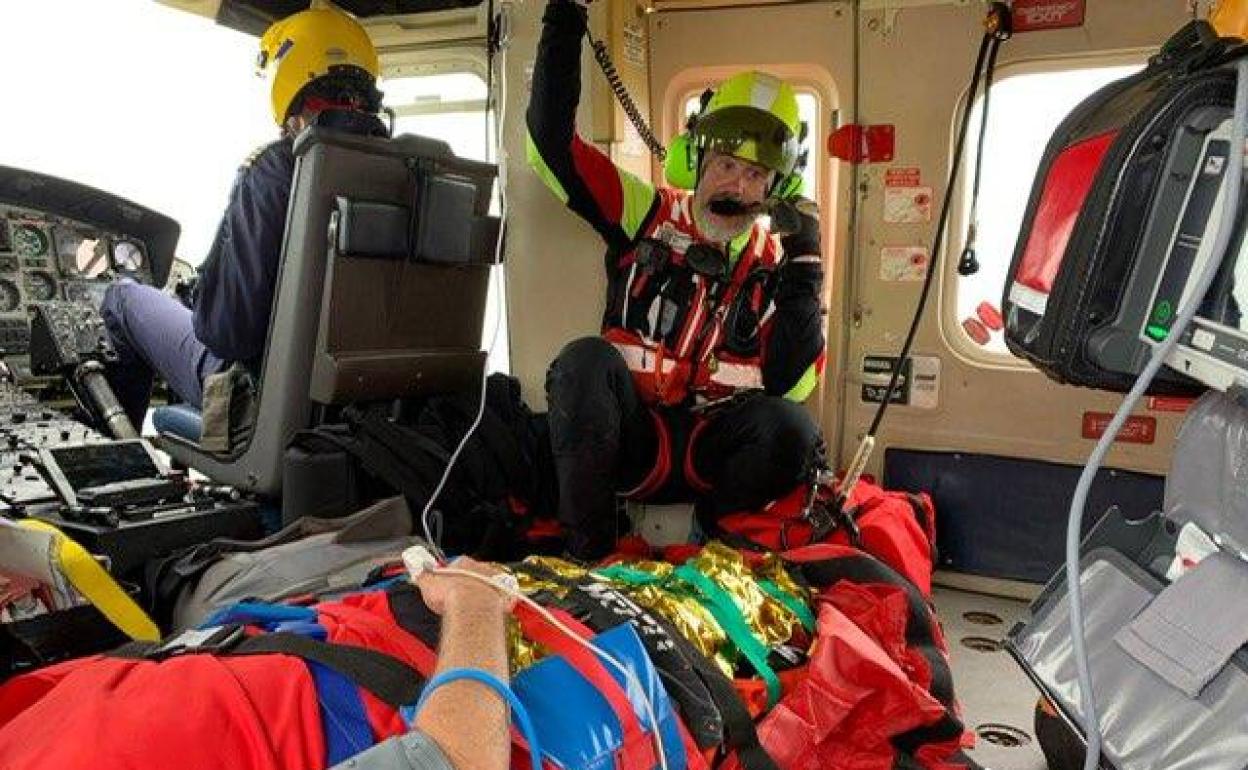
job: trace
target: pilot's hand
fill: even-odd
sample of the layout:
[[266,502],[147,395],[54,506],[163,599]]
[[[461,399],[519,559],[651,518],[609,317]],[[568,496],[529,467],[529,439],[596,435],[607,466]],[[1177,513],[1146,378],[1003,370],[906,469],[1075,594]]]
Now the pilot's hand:
[[196,274],[178,280],[175,284],[173,290],[176,297],[188,308],[194,309],[195,301],[199,280],[199,276]]

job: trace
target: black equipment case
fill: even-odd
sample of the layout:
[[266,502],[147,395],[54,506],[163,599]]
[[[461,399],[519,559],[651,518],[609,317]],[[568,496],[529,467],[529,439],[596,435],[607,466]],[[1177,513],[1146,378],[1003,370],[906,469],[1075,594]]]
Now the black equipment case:
[[[1214,200],[1226,165],[1218,166],[1212,192],[1200,187],[1202,153],[1218,147],[1208,137],[1229,120],[1234,98],[1234,70],[1226,66],[1229,47],[1204,21],[1191,23],[1170,39],[1140,72],[1107,85],[1079,104],[1056,130],[1043,155],[1029,200],[1004,289],[1005,338],[1009,349],[1058,382],[1123,392],[1129,389],[1148,358],[1149,345],[1140,335],[1150,313],[1147,298],[1171,250],[1199,246],[1200,238],[1216,229]],[[1150,393],[1189,394],[1199,391],[1193,382],[1168,369],[1158,376]]]

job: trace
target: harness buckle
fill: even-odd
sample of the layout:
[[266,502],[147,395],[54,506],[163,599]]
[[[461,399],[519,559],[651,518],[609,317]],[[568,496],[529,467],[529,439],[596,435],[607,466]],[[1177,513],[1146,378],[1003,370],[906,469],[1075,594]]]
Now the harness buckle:
[[161,660],[185,654],[224,652],[229,650],[245,638],[244,626],[239,623],[222,626],[215,626],[202,629],[188,629],[147,653],[145,657],[156,660]]

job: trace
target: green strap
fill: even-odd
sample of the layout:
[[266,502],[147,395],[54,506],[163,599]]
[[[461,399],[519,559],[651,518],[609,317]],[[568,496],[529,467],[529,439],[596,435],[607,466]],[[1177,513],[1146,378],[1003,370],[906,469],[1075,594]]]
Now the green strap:
[[781,690],[779,678],[767,662],[768,649],[753,633],[745,621],[744,615],[731,596],[705,574],[687,564],[675,569],[674,575],[697,588],[702,595],[704,604],[733,643],[747,659],[764,681],[768,695],[768,708],[774,706],[780,698]]
[[630,585],[652,585],[662,581],[661,577],[648,572],[621,564],[617,564],[592,571],[593,575]]
[[771,597],[793,613],[807,631],[813,632],[815,628],[815,618],[809,607],[797,597],[781,588],[774,582],[770,580],[757,580],[759,587]]

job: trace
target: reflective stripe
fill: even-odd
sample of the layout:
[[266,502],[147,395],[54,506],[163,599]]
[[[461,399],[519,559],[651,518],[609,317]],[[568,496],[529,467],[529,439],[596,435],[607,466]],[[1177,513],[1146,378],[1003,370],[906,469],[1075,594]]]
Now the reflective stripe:
[[763,73],[755,73],[753,80],[750,97],[752,106],[764,111],[771,112],[780,91],[780,81]]
[[[655,367],[649,363],[658,359],[658,350],[639,344],[633,344],[611,341],[612,345],[620,352],[629,370],[635,372],[654,373]],[[670,374],[676,367],[679,362],[673,358],[662,359],[660,370],[662,374]]]
[[655,189],[628,172],[619,171],[619,178],[621,183],[623,198],[623,211],[621,217],[620,225],[629,239],[635,238],[652,206],[656,194]]
[[633,290],[633,283],[635,279],[637,268],[637,264],[635,260],[631,266],[625,289],[622,308],[620,316],[623,323],[627,323],[629,306]]
[[784,396],[784,399],[799,403],[805,402],[814,390],[819,381],[818,362],[810,365],[798,381]]
[[533,140],[531,135],[526,131],[526,156],[530,165],[542,180],[556,195],[563,204],[568,205],[569,196],[553,172],[548,166]]
[[676,351],[679,358],[685,358],[689,356],[690,352],[689,348],[694,338],[700,330],[706,313],[705,301],[706,295],[706,283],[700,275],[694,275],[695,289],[693,315],[686,322],[685,331],[680,340]]
[[711,375],[711,382],[735,388],[742,388],[761,389],[763,385],[762,368],[758,365],[727,362],[719,361],[716,369]]

